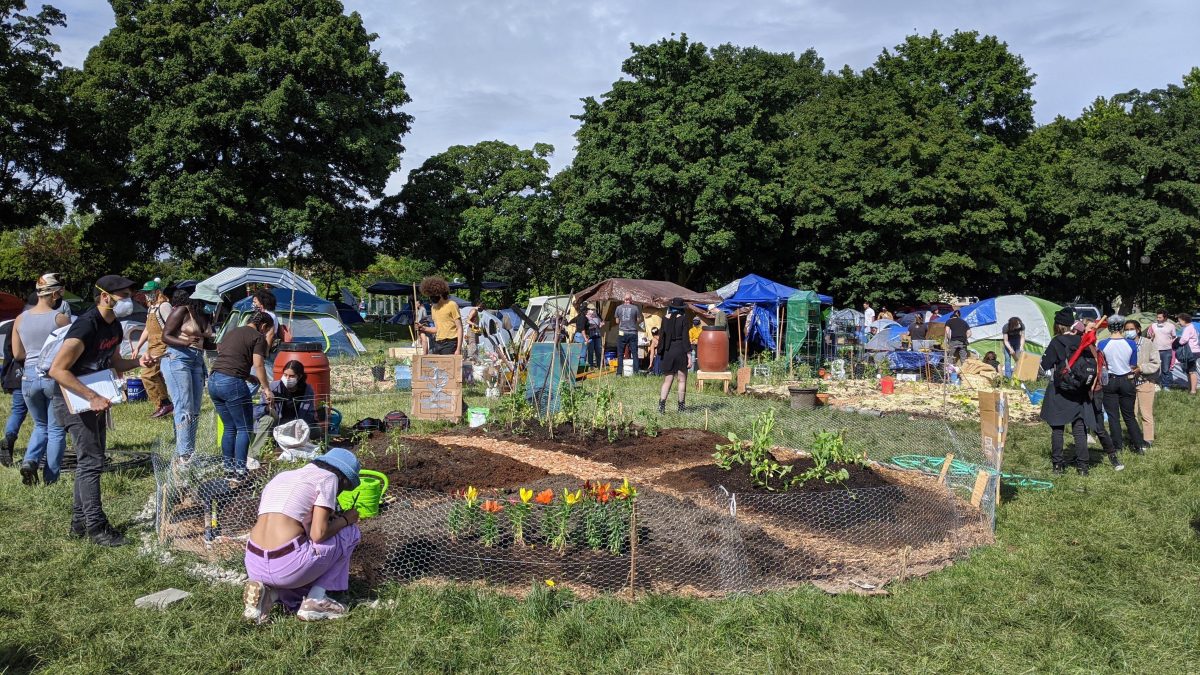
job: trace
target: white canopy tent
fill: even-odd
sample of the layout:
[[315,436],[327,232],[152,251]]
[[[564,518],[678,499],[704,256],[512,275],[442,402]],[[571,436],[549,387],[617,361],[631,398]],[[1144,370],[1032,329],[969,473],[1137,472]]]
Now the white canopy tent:
[[279,288],[299,290],[317,296],[317,289],[310,281],[287,270],[279,268],[258,268],[232,267],[224,270],[198,284],[191,297],[210,302],[221,302],[223,294],[247,284],[267,284]]

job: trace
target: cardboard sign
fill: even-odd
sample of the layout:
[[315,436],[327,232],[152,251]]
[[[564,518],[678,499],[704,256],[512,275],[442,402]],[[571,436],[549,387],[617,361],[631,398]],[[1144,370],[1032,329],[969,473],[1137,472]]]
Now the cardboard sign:
[[978,395],[981,425],[982,450],[993,468],[999,469],[1002,461],[1003,450],[1005,445],[1009,420],[1009,410],[1006,393],[997,391],[981,391]]
[[1031,382],[1037,380],[1040,369],[1040,363],[1041,359],[1040,355],[1024,352],[1021,356],[1017,365],[1014,371],[1014,377],[1020,381]]
[[412,378],[412,419],[432,421],[441,420],[459,420],[462,416],[462,356],[420,355],[413,357]]

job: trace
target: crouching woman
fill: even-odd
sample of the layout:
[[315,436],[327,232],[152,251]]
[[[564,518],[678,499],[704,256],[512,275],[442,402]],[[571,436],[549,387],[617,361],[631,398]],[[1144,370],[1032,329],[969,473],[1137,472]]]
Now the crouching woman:
[[347,615],[347,607],[326,596],[326,591],[344,591],[348,589],[350,558],[360,539],[357,510],[337,513],[337,493],[358,487],[360,463],[350,450],[334,448],[304,467],[281,473],[267,483],[262,493],[257,520],[246,547],[245,562],[248,579],[244,594],[244,618],[257,623],[265,623],[276,600],[304,621],[341,618]]

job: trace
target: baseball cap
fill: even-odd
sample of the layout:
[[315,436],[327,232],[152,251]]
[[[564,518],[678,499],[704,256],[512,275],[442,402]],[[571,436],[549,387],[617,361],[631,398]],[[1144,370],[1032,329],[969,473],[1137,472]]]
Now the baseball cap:
[[97,280],[95,285],[101,290],[108,293],[113,293],[132,288],[136,285],[133,281],[119,275],[106,275]]
[[141,289],[141,291],[146,292],[157,291],[162,288],[161,280],[159,278],[155,278],[145,283]]

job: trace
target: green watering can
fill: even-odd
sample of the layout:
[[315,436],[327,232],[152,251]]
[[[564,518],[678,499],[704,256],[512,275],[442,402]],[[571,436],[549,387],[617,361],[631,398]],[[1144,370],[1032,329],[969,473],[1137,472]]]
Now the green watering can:
[[359,470],[360,482],[356,489],[339,493],[338,502],[343,511],[355,507],[362,519],[371,518],[378,515],[381,500],[388,487],[389,483],[387,476],[380,472],[369,470]]

